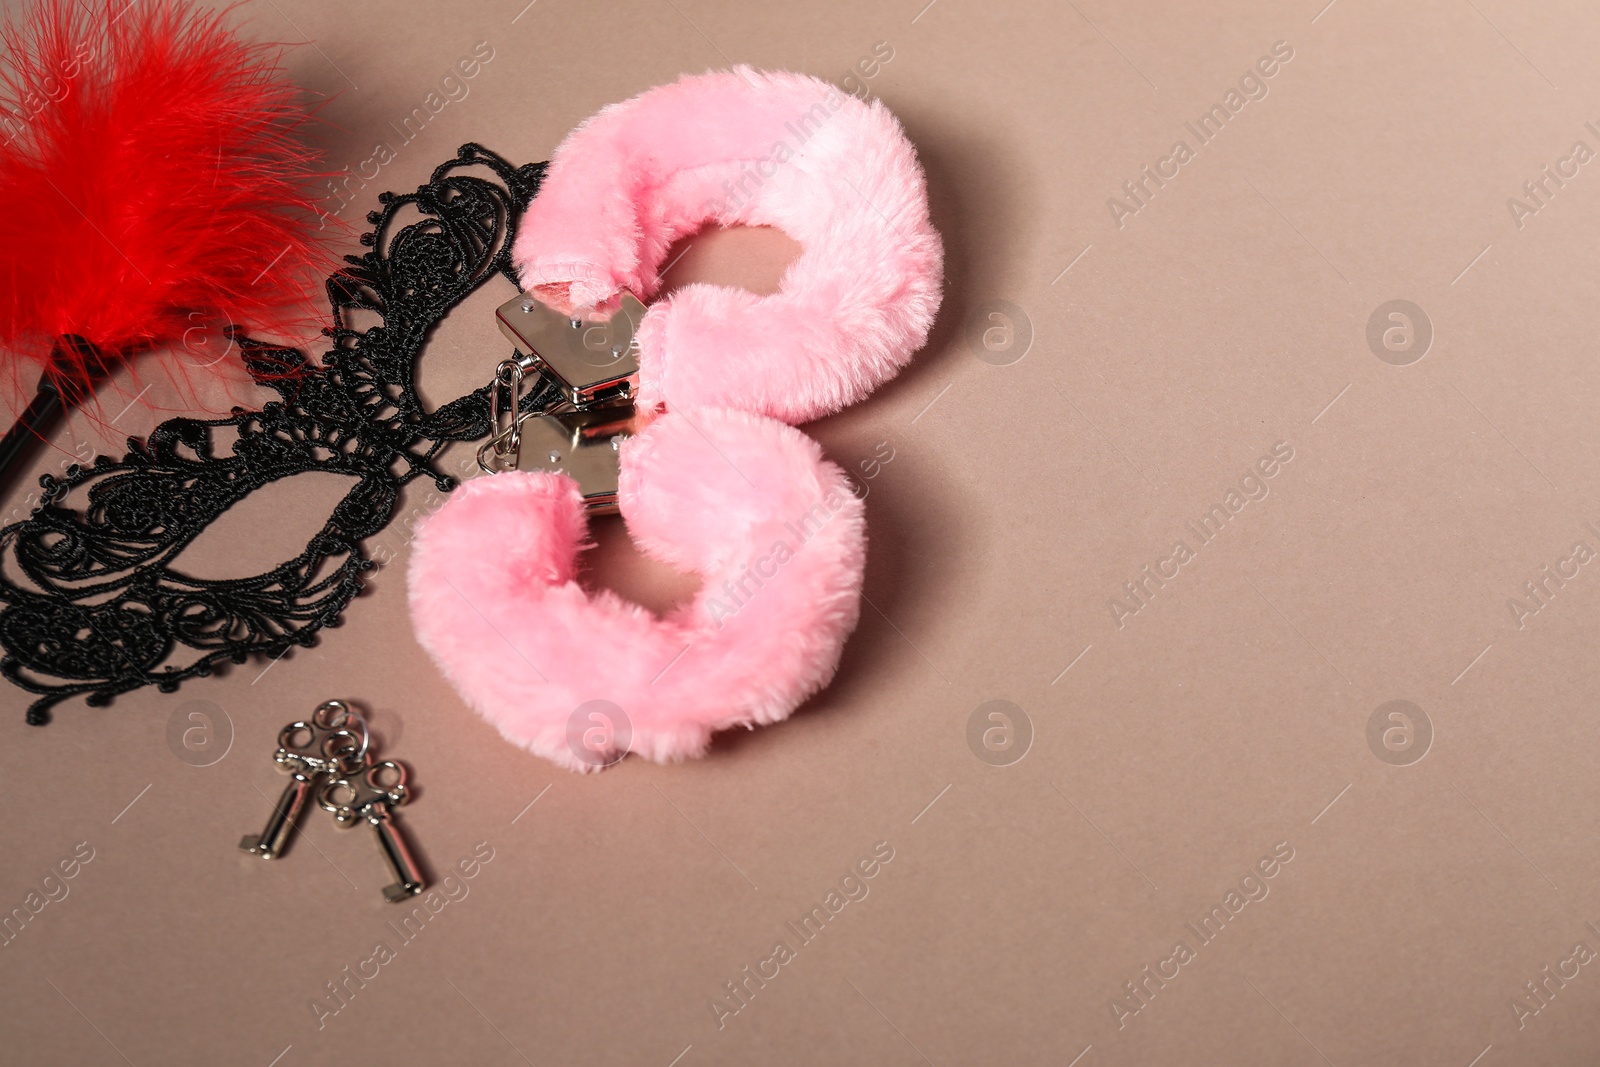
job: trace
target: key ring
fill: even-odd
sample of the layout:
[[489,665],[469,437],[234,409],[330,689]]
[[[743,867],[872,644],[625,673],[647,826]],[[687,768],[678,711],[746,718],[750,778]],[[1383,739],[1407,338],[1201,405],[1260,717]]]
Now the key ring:
[[[350,722],[356,723],[359,744],[353,752],[348,748],[327,754],[343,765],[358,767],[365,765],[370,745],[370,732],[365,719],[360,711],[339,700],[328,700],[313,712],[312,721],[318,727],[340,733],[350,733]],[[296,723],[285,729],[286,736]]]

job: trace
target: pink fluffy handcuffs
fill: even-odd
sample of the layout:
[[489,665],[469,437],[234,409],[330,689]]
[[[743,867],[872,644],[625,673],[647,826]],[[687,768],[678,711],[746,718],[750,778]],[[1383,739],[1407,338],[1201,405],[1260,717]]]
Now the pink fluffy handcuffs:
[[617,440],[616,504],[641,551],[702,578],[701,591],[663,617],[575,579],[588,532],[584,496],[568,475],[523,469],[470,480],[420,526],[410,566],[410,610],[417,638],[469,705],[518,745],[576,771],[598,769],[631,750],[659,762],[704,754],[714,730],[780,721],[833,677],[844,641],[857,622],[865,551],[864,508],[844,474],[795,425],[852,405],[899,371],[926,338],[941,298],[942,246],[930,222],[923,172],[898,120],[879,102],[861,101],[814,77],[744,68],[682,78],[599,112],[563,140],[522,223],[512,252],[526,292],[566,316],[616,304],[624,291],[649,300],[670,246],[707,224],[778,227],[804,247],[771,296],[709,284],[690,284],[650,306],[635,331],[637,435]]

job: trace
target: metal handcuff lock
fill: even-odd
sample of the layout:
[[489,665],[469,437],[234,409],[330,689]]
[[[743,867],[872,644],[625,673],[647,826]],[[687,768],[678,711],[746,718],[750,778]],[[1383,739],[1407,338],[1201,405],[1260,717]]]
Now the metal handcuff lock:
[[[593,514],[617,514],[621,443],[638,429],[635,401],[640,371],[638,332],[646,307],[625,290],[613,310],[568,318],[525,293],[501,305],[495,312],[499,328],[515,347],[517,356],[500,362],[491,389],[493,432],[477,452],[478,466],[487,473],[517,469],[565,473],[577,482],[587,510]],[[541,374],[556,386],[560,398],[542,411],[523,413],[520,409],[529,375]]]

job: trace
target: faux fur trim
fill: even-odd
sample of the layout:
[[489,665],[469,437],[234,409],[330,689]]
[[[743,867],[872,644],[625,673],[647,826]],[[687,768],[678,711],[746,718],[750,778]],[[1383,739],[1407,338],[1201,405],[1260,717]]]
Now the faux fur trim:
[[813,76],[738,68],[683,78],[602,110],[563,140],[522,223],[512,251],[525,289],[565,313],[606,301],[624,287],[646,300],[654,294],[669,247],[704,224],[777,226],[804,247],[773,295],[705,284],[688,285],[651,307],[640,330],[642,408],[737,407],[798,425],[859,401],[898,371],[924,343],[941,300],[942,244],[930,222],[923,172],[898,121],[879,100],[866,103]]
[[601,699],[620,707],[632,729],[627,749],[660,762],[701,755],[715,729],[777,722],[832,679],[844,641],[857,622],[865,549],[864,509],[840,469],[825,460],[816,441],[782,423],[745,412],[707,409],[663,415],[623,445],[620,507],[634,541],[651,557],[704,577],[700,593],[662,618],[605,590],[588,592],[576,578],[588,528],[575,482],[561,474],[509,472],[470,480],[420,526],[409,569],[410,609],[416,637],[469,704],[509,740],[574,771],[595,770],[621,755],[620,729],[610,744],[582,743],[594,724],[581,709]]

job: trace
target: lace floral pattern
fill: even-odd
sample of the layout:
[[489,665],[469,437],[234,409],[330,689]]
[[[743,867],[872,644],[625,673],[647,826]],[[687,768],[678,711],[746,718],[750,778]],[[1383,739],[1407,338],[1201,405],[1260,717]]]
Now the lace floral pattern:
[[[148,684],[168,693],[225,660],[242,664],[251,653],[276,658],[294,647],[312,647],[323,627],[336,626],[374,564],[362,544],[391,522],[402,486],[422,476],[446,493],[457,483],[435,463],[447,442],[485,437],[491,428],[488,386],[427,412],[414,386],[417,361],[432,329],[456,306],[497,274],[515,283],[508,253],[518,220],[539,187],[545,164],[516,167],[477,144],[466,144],[413,194],[381,194],[361,243],[368,249],[325,283],[333,314],[330,350],[313,366],[302,352],[232,334],[253,377],[282,397],[256,412],[237,409],[224,419],[170,418],[120,459],[100,455],[92,465],[41,478],[42,501],[30,518],[0,529],[0,675],[38,697],[26,712],[30,724],[48,723],[53,705],[82,693],[94,707]],[[179,567],[180,554],[223,512],[270,482],[310,471],[337,472],[356,481],[300,554],[264,574],[218,580],[194,579]],[[545,405],[552,391],[545,385],[524,399],[524,411]],[[350,322],[359,315],[382,323],[358,331]],[[402,226],[402,213],[420,216]]]

